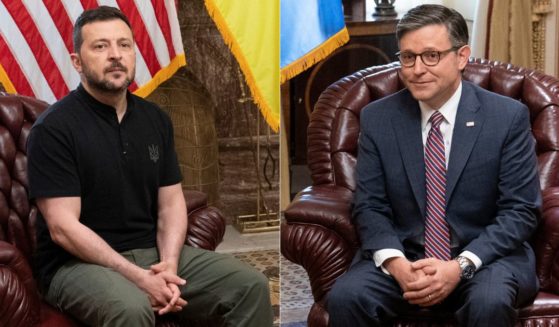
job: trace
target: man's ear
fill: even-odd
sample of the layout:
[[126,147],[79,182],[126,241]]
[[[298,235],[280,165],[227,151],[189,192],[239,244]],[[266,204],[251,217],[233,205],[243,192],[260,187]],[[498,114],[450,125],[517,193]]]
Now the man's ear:
[[78,73],[82,73],[82,69],[81,60],[78,54],[76,53],[71,53],[70,56],[73,67],[75,68]]
[[465,45],[459,49],[457,53],[459,62],[459,69],[462,70],[464,69],[467,64],[471,54],[471,49],[469,45]]

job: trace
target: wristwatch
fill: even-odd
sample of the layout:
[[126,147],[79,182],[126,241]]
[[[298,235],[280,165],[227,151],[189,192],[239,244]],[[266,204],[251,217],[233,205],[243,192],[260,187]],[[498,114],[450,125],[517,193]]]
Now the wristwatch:
[[462,280],[466,280],[470,279],[474,276],[476,269],[475,265],[467,258],[463,256],[459,256],[454,259],[458,262],[461,272],[460,276]]

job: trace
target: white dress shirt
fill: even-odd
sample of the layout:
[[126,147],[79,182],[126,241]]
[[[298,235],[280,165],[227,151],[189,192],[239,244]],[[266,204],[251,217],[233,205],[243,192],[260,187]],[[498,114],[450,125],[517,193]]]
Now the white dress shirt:
[[[440,130],[444,140],[445,146],[445,157],[446,167],[448,170],[448,165],[452,141],[452,136],[459,102],[461,97],[462,89],[462,82],[448,101],[441,106],[438,110],[444,118],[440,125]],[[431,116],[437,109],[430,108],[426,103],[419,101],[419,106],[421,110],[421,126],[423,146],[425,146],[429,132],[431,128],[431,124],[429,120]],[[384,261],[390,258],[397,257],[405,257],[401,250],[388,248],[375,251],[373,255],[373,259],[377,267],[381,267],[382,271],[389,274],[383,265]],[[475,264],[477,270],[482,264],[481,258],[469,251],[464,251],[459,255],[466,257]]]

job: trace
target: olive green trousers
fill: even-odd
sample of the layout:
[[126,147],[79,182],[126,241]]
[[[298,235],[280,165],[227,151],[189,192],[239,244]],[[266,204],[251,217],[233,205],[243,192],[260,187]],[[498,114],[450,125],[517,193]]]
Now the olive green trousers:
[[[265,327],[272,326],[273,317],[267,279],[262,273],[228,255],[184,246],[178,268],[178,275],[188,281],[181,289],[182,296],[188,303],[180,313],[170,313],[159,318],[151,308],[147,294],[130,281],[115,271],[104,267],[75,260],[66,263],[55,274],[45,298],[49,303],[87,325],[96,326],[155,326],[156,319],[165,319],[167,315],[174,315],[174,319],[186,322],[219,321],[221,326],[242,327]],[[145,269],[159,262],[159,256],[155,248],[133,250],[120,253],[128,260]]]

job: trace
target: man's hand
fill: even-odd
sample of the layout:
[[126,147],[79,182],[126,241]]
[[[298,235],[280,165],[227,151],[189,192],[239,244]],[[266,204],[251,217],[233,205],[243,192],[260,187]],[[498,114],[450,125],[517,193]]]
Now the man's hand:
[[[178,285],[184,285],[186,281],[177,276],[166,271],[164,271],[157,273],[151,270],[146,270],[142,269],[140,274],[135,283],[141,289],[147,294],[153,309],[158,311],[159,314],[163,314],[171,311],[177,304],[177,292],[180,297],[180,292],[178,292]],[[171,283],[175,284],[177,288],[172,288],[167,285]]]
[[[425,278],[425,272],[420,269],[412,269],[412,263],[403,257],[395,257],[386,260],[383,264],[386,269],[393,277],[398,283],[403,291],[405,292],[413,290],[412,285],[416,282]],[[431,271],[429,267],[425,270]]]
[[185,283],[178,284],[172,281],[177,277],[181,278],[176,275],[176,269],[170,264],[163,261],[150,267],[151,272],[164,278],[167,282],[167,286],[172,293],[172,297],[165,306],[152,302],[153,309],[157,311],[160,316],[169,312],[176,312],[181,311],[183,307],[187,304],[187,301],[180,297],[181,293],[179,289],[179,285],[185,285],[186,281],[179,279]]
[[425,278],[421,278],[408,284],[409,287],[407,291],[405,289],[404,298],[410,303],[425,307],[440,303],[449,296],[456,287],[460,281],[460,268],[456,260],[444,261],[432,258],[427,258],[411,263],[411,269],[415,271],[423,271],[425,274]]
[[180,291],[177,285],[173,284],[168,284],[169,289],[173,292],[173,298],[168,304],[164,306],[155,302],[151,297],[149,297],[152,308],[155,311],[160,315],[163,315],[170,312],[180,312],[187,303],[187,301],[179,297],[180,295]]

